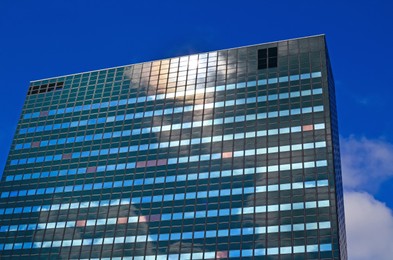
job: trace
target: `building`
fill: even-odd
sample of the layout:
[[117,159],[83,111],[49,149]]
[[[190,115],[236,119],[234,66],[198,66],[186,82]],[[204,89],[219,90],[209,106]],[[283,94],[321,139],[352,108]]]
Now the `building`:
[[107,259],[309,259],[346,259],[346,243],[334,85],[324,35],[315,36],[179,57],[35,81],[31,82],[0,186],[0,258]]

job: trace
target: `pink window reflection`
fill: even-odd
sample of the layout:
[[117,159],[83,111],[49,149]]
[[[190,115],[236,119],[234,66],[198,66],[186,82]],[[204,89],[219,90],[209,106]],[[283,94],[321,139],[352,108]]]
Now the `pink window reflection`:
[[63,154],[62,157],[62,159],[71,159],[72,158],[72,154]]
[[228,258],[228,252],[226,251],[219,251],[217,252],[216,253],[216,259],[219,259]]
[[144,167],[146,167],[147,162],[145,161],[139,161],[141,162],[137,162],[136,165],[137,168]]
[[303,127],[303,131],[309,131],[313,130],[313,125],[304,125]]
[[86,220],[79,220],[76,222],[76,226],[78,227],[82,227],[86,226]]
[[44,116],[48,116],[49,112],[47,111],[43,111],[41,112],[40,113],[40,117]]
[[223,153],[222,154],[222,158],[230,158],[234,155],[233,154],[232,152],[225,152]]
[[148,222],[148,219],[144,216],[139,216],[139,222]]
[[91,173],[96,172],[97,168],[98,167],[93,166],[92,167],[88,167],[86,171],[87,173]]
[[128,218],[126,217],[121,217],[117,219],[117,224],[124,224],[128,223]]
[[38,142],[32,142],[31,146],[34,148],[35,147],[40,147],[40,141],[36,141]]

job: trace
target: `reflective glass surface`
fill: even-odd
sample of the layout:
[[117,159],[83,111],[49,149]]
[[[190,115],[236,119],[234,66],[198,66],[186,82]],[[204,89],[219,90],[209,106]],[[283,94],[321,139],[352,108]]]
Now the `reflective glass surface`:
[[304,38],[185,56],[35,81],[31,82],[0,186],[0,258],[122,259],[346,259],[346,250],[338,140],[333,82],[323,35]]

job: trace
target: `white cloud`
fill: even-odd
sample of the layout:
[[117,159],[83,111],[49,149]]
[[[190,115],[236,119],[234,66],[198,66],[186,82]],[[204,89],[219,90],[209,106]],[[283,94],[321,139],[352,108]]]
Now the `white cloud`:
[[384,204],[374,199],[370,194],[363,192],[345,192],[345,205],[346,223],[348,250],[349,259],[360,260],[367,260],[371,259],[380,260],[391,260],[393,255],[393,218],[392,211]]
[[341,146],[343,181],[345,191],[344,198],[345,203],[346,227],[349,259],[360,260],[378,259],[379,260],[391,260],[393,255],[393,213],[385,204],[375,199],[371,194],[375,194],[380,189],[380,184],[388,179],[393,177],[393,144],[379,139],[357,138],[352,136],[348,138],[341,138],[340,142]]
[[393,145],[382,140],[376,140],[368,139],[363,137],[358,139],[352,136],[348,138],[341,138],[340,142],[342,162],[343,182],[346,189],[366,190],[372,193],[378,190],[380,184],[387,179],[393,177]]

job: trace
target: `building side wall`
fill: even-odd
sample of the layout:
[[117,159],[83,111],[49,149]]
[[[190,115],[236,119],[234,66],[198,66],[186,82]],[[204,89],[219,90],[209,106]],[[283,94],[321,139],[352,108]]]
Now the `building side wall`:
[[344,200],[344,194],[342,180],[341,161],[339,141],[338,120],[337,113],[336,100],[335,87],[332,69],[328,53],[326,50],[326,64],[328,75],[329,97],[331,121],[332,135],[333,153],[335,173],[337,212],[339,239],[340,253],[341,259],[348,259],[347,255],[346,232],[345,223]]

